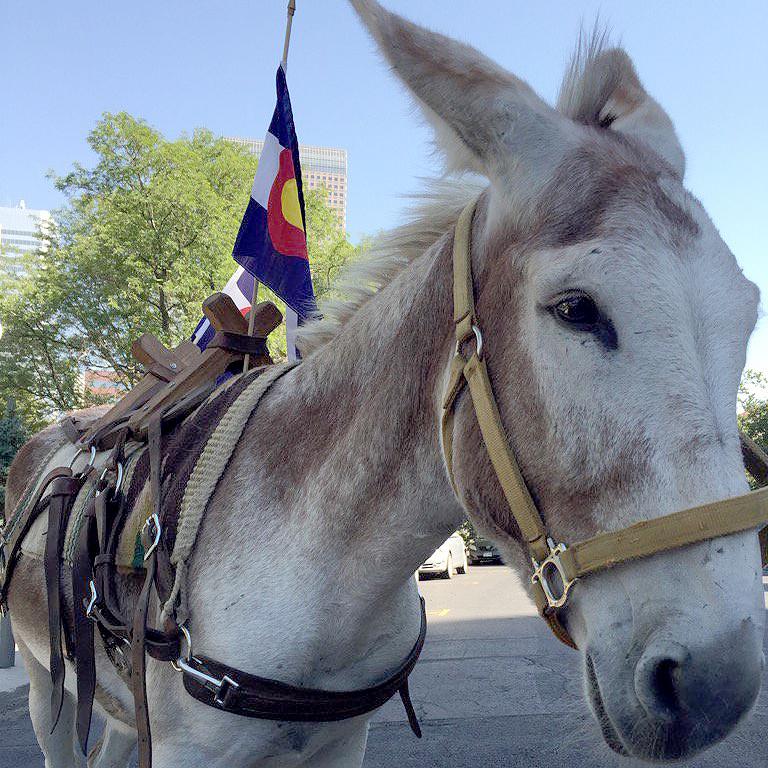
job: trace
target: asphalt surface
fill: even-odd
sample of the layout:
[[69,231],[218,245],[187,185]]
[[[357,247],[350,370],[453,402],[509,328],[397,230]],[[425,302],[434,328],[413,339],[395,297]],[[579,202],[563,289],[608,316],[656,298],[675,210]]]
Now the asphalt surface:
[[[424,653],[411,679],[412,696],[425,736],[419,741],[410,733],[398,698],[389,703],[373,718],[364,768],[445,768],[471,766],[518,768],[633,768],[643,764],[617,757],[602,743],[596,724],[583,699],[579,656],[552,639],[511,572],[502,566],[483,566],[450,580],[430,579],[420,584],[428,605],[429,631]],[[678,765],[688,768],[765,768],[768,764],[768,741],[765,737],[768,691],[765,683],[758,706],[749,721],[725,742],[700,757]],[[42,768],[43,764],[25,706],[27,687],[0,694],[0,768]],[[0,669],[0,690],[9,687],[11,673]]]

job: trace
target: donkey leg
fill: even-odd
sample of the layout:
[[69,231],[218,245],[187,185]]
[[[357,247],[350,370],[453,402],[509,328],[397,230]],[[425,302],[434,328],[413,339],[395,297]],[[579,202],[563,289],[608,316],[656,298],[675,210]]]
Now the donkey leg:
[[76,757],[74,746],[76,703],[74,697],[65,691],[60,717],[55,730],[51,733],[52,722],[51,713],[51,698],[52,686],[50,673],[32,654],[22,642],[17,640],[19,647],[30,681],[29,706],[30,715],[38,743],[44,755],[46,768],[77,768],[82,762]]
[[88,762],[88,768],[126,768],[137,742],[136,731],[128,726],[111,717],[107,717],[103,733],[101,738],[89,755]]

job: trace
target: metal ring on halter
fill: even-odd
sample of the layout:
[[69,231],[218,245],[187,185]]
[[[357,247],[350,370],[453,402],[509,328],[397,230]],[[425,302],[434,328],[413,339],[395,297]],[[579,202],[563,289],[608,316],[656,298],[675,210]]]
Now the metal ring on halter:
[[[183,636],[187,646],[186,661],[190,661],[192,657],[192,642],[190,633],[185,625],[180,625],[179,630]],[[183,660],[184,654],[181,653],[178,660],[171,662],[172,667],[178,672],[182,672],[182,668],[178,663]]]
[[476,353],[478,358],[482,360],[483,352],[483,339],[481,331],[477,325],[473,324],[472,326],[472,330],[475,336],[476,342]]
[[[483,339],[482,334],[479,328],[476,324],[472,324],[471,328],[474,334],[476,343],[476,353],[479,359],[482,359],[483,347]],[[455,353],[460,354],[461,344],[469,338],[469,337],[457,339]]]
[[[565,570],[560,557],[567,549],[564,544],[557,544],[548,536],[547,541],[550,551],[549,555],[540,562],[532,559],[534,571],[531,577],[531,582],[540,584],[550,609],[562,608],[567,602],[571,588],[578,579],[569,580],[566,575]],[[551,586],[547,572],[550,568],[556,571],[562,584],[560,588]],[[561,592],[558,597],[557,592]]]
[[[86,452],[86,447],[79,447],[76,452],[73,456],[69,464],[69,469],[73,468],[75,462],[79,456]],[[90,455],[89,460],[85,468],[94,466],[94,464],[97,452],[96,447],[91,445],[90,450]]]

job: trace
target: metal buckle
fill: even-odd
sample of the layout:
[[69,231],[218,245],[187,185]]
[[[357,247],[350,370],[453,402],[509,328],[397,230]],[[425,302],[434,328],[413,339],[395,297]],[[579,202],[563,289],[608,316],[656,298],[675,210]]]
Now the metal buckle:
[[147,536],[153,540],[149,547],[145,550],[144,561],[147,561],[157,548],[160,542],[162,530],[160,522],[157,513],[153,513],[145,522],[142,528],[142,540],[146,531]]
[[[540,563],[532,558],[534,572],[531,577],[532,584],[539,583],[546,597],[550,609],[561,608],[566,604],[571,587],[578,579],[568,580],[560,557],[568,548],[562,543],[556,545],[552,539],[548,537],[547,541],[550,551],[549,555]],[[562,582],[562,594],[558,598],[552,589],[546,572],[548,568],[555,568]]]
[[192,655],[192,642],[190,634],[186,626],[182,625],[179,628],[184,638],[187,646],[187,653],[180,655],[176,662],[171,662],[172,666],[176,671],[185,673],[199,682],[214,693],[214,704],[223,708],[227,706],[229,694],[240,687],[238,683],[226,675],[218,679],[192,666],[192,662],[201,663]]
[[95,606],[98,600],[98,594],[93,580],[90,580],[89,584],[90,594],[87,604],[83,601],[85,605],[85,613],[86,617],[95,621],[96,620],[92,613]]
[[[114,498],[120,490],[122,486],[124,474],[124,468],[122,462],[118,462],[116,470],[117,472],[115,486],[108,485],[102,490],[97,490],[94,496],[99,496],[103,491],[110,490],[112,491],[112,497]],[[106,466],[99,478],[99,484],[103,481],[109,472],[110,471]]]
[[[95,445],[90,447],[90,455],[89,460],[84,470],[88,468],[93,466],[96,458],[97,452]],[[79,447],[76,452],[73,456],[69,464],[69,469],[73,468],[75,462],[79,456],[86,452],[86,447]]]
[[[481,331],[476,324],[472,324],[471,328],[474,334],[476,343],[476,353],[478,358],[482,360],[483,350],[483,339]],[[457,339],[455,352],[459,355],[461,346],[464,341],[468,340],[469,336],[463,339]]]

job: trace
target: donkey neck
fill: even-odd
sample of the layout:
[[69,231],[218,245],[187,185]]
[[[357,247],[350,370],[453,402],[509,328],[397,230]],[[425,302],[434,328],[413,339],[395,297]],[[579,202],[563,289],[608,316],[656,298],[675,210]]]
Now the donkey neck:
[[[383,568],[393,585],[405,578],[455,529],[463,516],[448,483],[439,443],[439,416],[444,374],[452,349],[451,236],[445,236],[358,310],[343,328],[336,339],[310,356],[297,372],[294,398],[308,425],[306,433],[314,448],[318,479],[326,487],[325,504],[318,509],[323,522],[348,542],[351,568],[369,546],[375,546],[392,566]],[[322,477],[335,479],[334,484],[323,483]],[[295,460],[303,463],[301,450]]]

